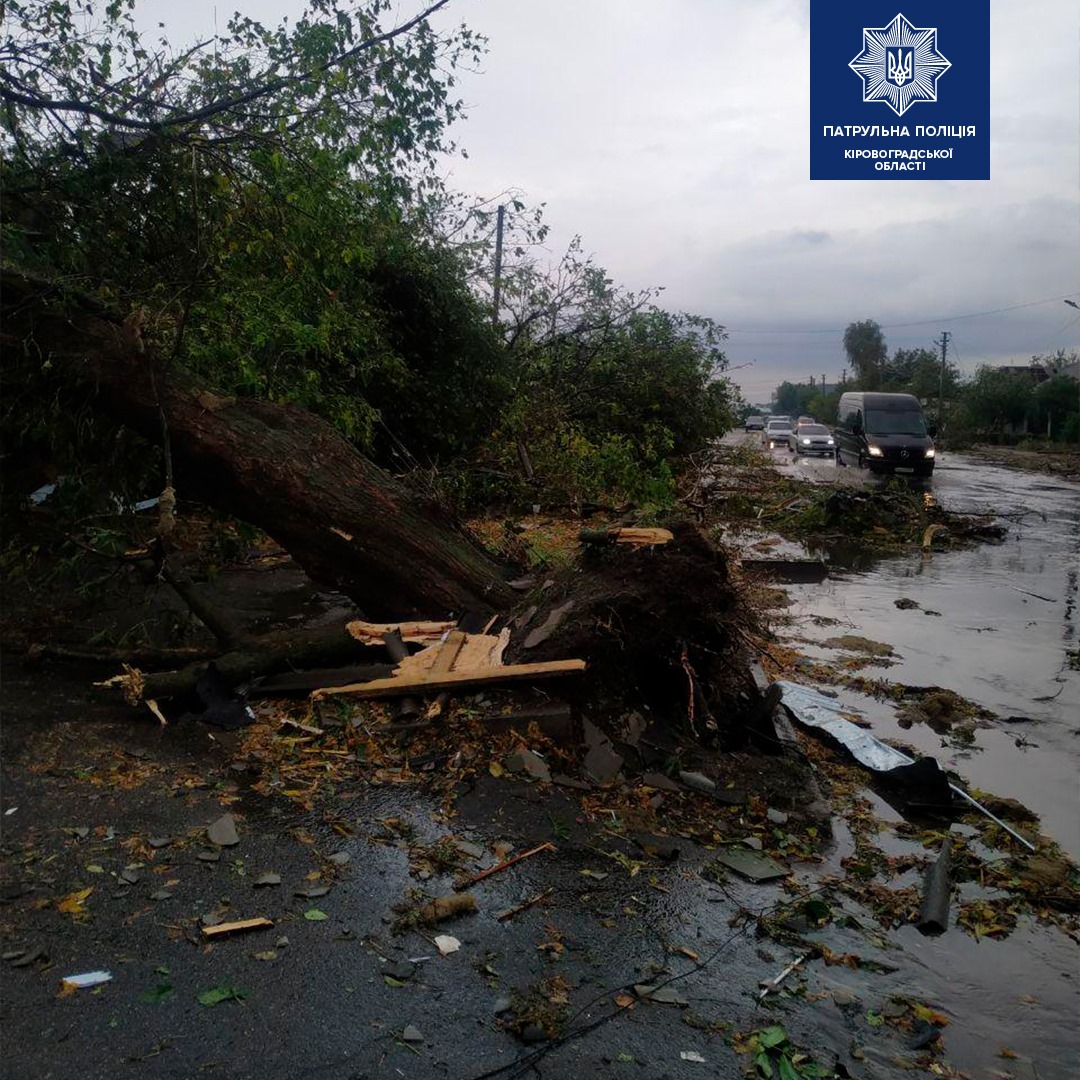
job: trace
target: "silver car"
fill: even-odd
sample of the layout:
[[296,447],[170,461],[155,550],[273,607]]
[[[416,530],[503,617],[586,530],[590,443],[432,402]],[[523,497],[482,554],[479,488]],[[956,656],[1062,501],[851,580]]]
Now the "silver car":
[[789,419],[780,420],[769,420],[763,433],[763,443],[766,448],[770,448],[787,445],[789,437],[793,431]]
[[796,426],[790,433],[788,439],[788,444],[790,451],[801,455],[820,454],[826,456],[835,456],[835,441],[830,430],[825,426],[817,423],[803,424]]

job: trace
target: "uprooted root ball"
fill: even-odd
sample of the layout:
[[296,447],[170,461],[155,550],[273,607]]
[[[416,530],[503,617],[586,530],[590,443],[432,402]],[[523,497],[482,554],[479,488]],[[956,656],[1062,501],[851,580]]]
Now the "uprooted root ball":
[[[665,545],[636,549],[623,545],[588,546],[581,569],[571,572],[530,602],[537,608],[520,628],[514,661],[530,661],[575,657],[587,660],[586,675],[569,690],[579,697],[577,703],[597,722],[646,705],[656,715],[704,740],[716,735],[725,740],[736,738],[762,705],[760,695],[749,672],[750,655],[739,630],[753,624],[730,578],[726,558],[694,525],[685,522],[671,525],[674,539]],[[547,637],[529,648],[528,631],[541,626],[560,608],[566,613]]]

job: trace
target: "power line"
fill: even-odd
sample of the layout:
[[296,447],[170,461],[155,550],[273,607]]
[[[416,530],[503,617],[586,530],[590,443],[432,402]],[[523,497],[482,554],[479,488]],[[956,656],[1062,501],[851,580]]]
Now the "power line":
[[[1080,296],[1080,292],[1061,296],[1034,301],[978,312],[947,316],[937,316],[921,320],[887,324],[880,324],[881,329],[894,329],[957,321],[967,319],[985,317],[1036,306],[1064,301],[1073,296]],[[842,334],[845,329],[803,329],[799,330],[785,329],[737,329],[725,327],[725,331],[730,334],[775,334],[798,335],[829,334]]]

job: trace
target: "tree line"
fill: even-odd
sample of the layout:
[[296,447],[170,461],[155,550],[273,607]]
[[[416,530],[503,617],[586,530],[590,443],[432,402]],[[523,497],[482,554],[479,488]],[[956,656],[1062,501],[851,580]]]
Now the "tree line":
[[843,336],[843,348],[854,377],[848,382],[825,393],[821,386],[783,382],[773,391],[777,408],[783,413],[812,415],[828,423],[835,420],[840,394],[845,390],[855,390],[911,393],[921,400],[930,418],[938,423],[942,436],[955,446],[980,438],[1005,439],[1036,434],[1061,443],[1080,443],[1080,381],[1064,372],[1067,367],[1073,370],[1080,357],[1075,353],[1032,357],[1027,371],[983,365],[966,378],[955,363],[929,348],[897,349],[890,353],[881,326],[870,319],[849,324]]
[[[457,83],[484,55],[486,42],[464,25],[439,32],[429,18],[450,2],[438,0],[399,24],[390,0],[312,0],[300,19],[271,28],[238,13],[220,33],[182,46],[139,32],[133,0],[9,0],[0,50],[0,232],[5,268],[43,283],[35,301],[47,306],[66,293],[120,314],[134,351],[146,350],[221,396],[299,406],[329,421],[361,452],[395,473],[420,474],[461,504],[501,501],[576,502],[601,498],[670,502],[678,463],[731,425],[737,393],[725,377],[724,328],[710,319],[662,308],[658,290],[625,291],[574,242],[554,267],[544,264],[544,215],[515,197],[477,198],[448,189],[440,169],[458,149],[452,130],[464,111]],[[98,408],[95,378],[57,365],[25,342],[7,344],[0,396],[6,496],[22,496],[45,471],[65,475],[70,492],[156,492],[167,468],[165,440],[146,440]],[[493,311],[494,203],[507,209],[499,308]]]

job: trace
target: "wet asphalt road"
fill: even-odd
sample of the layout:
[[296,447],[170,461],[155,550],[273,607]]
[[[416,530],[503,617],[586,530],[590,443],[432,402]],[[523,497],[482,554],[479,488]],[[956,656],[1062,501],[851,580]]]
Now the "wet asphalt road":
[[[33,672],[7,664],[4,681],[3,852],[0,927],[4,951],[41,948],[48,957],[27,968],[0,967],[4,1080],[134,1077],[325,1078],[526,1076],[672,1078],[741,1076],[744,1063],[724,1035],[780,1022],[796,1044],[866,1080],[907,1076],[904,1041],[865,1019],[896,993],[931,1003],[952,1021],[943,1038],[946,1057],[980,1077],[1010,1068],[997,1052],[1005,1046],[1037,1062],[1042,1080],[1064,1080],[1080,1074],[1076,949],[1058,931],[1027,922],[1006,940],[976,942],[958,930],[931,941],[906,928],[886,935],[833,925],[817,936],[825,944],[896,968],[884,974],[813,963],[793,983],[807,992],[764,1010],[756,1004],[759,980],[778,974],[796,954],[731,922],[741,909],[764,912],[785,896],[777,885],[711,884],[697,874],[708,854],[688,844],[678,863],[632,877],[598,852],[597,837],[579,826],[571,793],[489,778],[463,794],[451,819],[418,788],[361,788],[341,817],[349,837],[274,800],[247,794],[228,739],[193,733],[178,739],[93,699],[86,674],[58,667]],[[852,632],[892,643],[904,660],[886,674],[906,682],[945,684],[998,711],[1031,715],[1023,730],[1039,746],[1020,751],[1004,725],[977,733],[982,749],[943,759],[974,782],[1023,799],[1045,815],[1048,830],[1068,843],[1069,769],[1074,779],[1076,674],[1061,670],[1061,652],[1073,639],[1068,570],[1075,565],[1077,487],[945,458],[930,486],[950,507],[983,510],[990,500],[1040,507],[1004,545],[836,571],[822,586],[789,586],[810,637],[810,615],[832,612]],[[487,848],[502,839],[519,849],[555,838],[559,856],[534,858],[478,887],[479,914],[439,928],[461,939],[460,952],[441,957],[428,936],[391,934],[392,906],[417,884],[402,848],[368,839],[374,822],[401,817],[425,840],[449,833]],[[500,1028],[494,1009],[500,997],[564,977],[577,1037],[562,1045],[528,1046]],[[272,918],[274,928],[212,946],[180,926],[211,909]],[[614,993],[659,971],[690,976],[673,984],[689,1005],[615,1007]],[[198,860],[200,830],[228,807],[239,819],[240,843],[214,864]],[[329,854],[350,854],[327,896],[311,901],[293,895]],[[129,887],[118,883],[135,837],[173,836]],[[92,783],[95,772],[127,761],[152,769],[151,778],[132,789]],[[60,976],[102,967],[115,976],[103,989],[57,998]],[[838,822],[837,845],[824,867],[795,864],[803,881],[839,872],[851,840]],[[59,914],[51,900],[93,886],[83,923]],[[494,914],[551,887],[554,902],[502,923]],[[204,1007],[196,995],[223,984],[247,992],[246,1000]],[[416,973],[400,987],[384,980],[385,964],[417,959]],[[901,595],[943,612],[940,620],[894,607]],[[855,703],[889,735],[889,711],[869,700]],[[781,464],[829,480],[839,477],[831,463]],[[253,877],[269,869],[281,873],[281,888],[254,890]],[[450,891],[449,875],[423,883],[431,893]],[[1057,598],[1040,607],[1011,586]],[[867,928],[874,920],[855,904],[846,912]],[[911,853],[912,843],[891,835],[890,851]],[[697,973],[681,946],[709,962]],[[401,1036],[410,1023],[423,1039],[408,1045]],[[182,776],[204,777],[207,786],[176,785]],[[844,484],[864,482],[853,470],[841,470]],[[170,881],[167,900],[149,897]],[[327,919],[304,918],[315,906]]]

